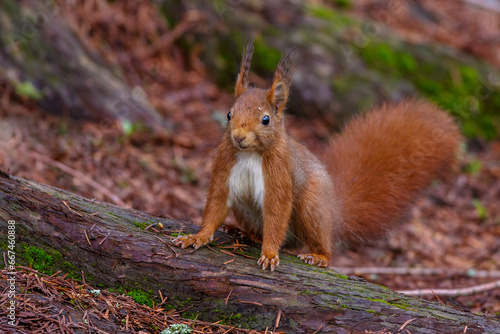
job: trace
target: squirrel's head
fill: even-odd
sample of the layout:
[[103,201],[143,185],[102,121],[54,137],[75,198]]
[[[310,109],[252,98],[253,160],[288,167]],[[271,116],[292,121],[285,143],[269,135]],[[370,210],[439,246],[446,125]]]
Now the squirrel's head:
[[245,49],[238,77],[236,82],[235,93],[237,99],[228,114],[228,129],[231,140],[234,146],[241,150],[258,151],[262,151],[272,146],[279,136],[284,133],[283,114],[288,99],[290,86],[292,82],[294,50],[290,50],[287,54],[282,57],[278,64],[271,87],[267,90],[253,87],[249,87],[249,74],[250,66],[253,50],[253,41],[250,41]]

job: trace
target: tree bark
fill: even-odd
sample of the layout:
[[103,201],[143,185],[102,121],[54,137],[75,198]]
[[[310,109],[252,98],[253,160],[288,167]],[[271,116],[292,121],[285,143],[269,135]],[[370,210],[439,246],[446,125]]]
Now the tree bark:
[[82,118],[97,121],[109,119],[139,123],[156,129],[166,122],[148,101],[140,91],[133,89],[126,84],[118,69],[110,66],[97,54],[87,48],[60,15],[58,7],[53,0],[36,1],[32,0],[6,0],[0,2],[0,74],[10,81],[20,95],[24,95],[37,101],[42,108],[50,112],[70,115],[76,118]]
[[[460,333],[467,325],[467,333],[496,333],[500,327],[498,319],[467,313],[435,303],[400,294],[383,287],[340,275],[332,270],[309,266],[285,253],[281,253],[281,264],[275,272],[260,270],[256,263],[259,253],[259,248],[251,244],[239,253],[227,247],[237,242],[234,238],[219,232],[214,245],[194,251],[178,249],[170,240],[180,231],[190,233],[197,229],[193,224],[177,220],[156,218],[143,213],[92,200],[61,190],[0,173],[0,244],[4,250],[7,243],[7,225],[9,220],[16,222],[16,257],[21,262],[25,245],[36,246],[54,254],[60,254],[61,258],[85,273],[86,279],[91,278],[94,284],[103,284],[109,287],[122,284],[126,287],[139,287],[144,290],[161,291],[168,299],[172,306],[198,315],[199,320],[216,321],[232,315],[239,326],[260,330],[273,329],[279,317],[278,331],[298,333],[340,333],[388,330],[394,333],[408,320],[414,319],[404,327],[412,333]],[[143,227],[160,223],[164,226],[159,233]]]

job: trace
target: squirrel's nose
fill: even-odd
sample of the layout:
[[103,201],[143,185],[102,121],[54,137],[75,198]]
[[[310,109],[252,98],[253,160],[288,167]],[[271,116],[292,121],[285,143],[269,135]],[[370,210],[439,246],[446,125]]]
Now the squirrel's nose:
[[241,144],[241,143],[246,137],[247,136],[241,135],[233,135],[234,140],[239,144]]

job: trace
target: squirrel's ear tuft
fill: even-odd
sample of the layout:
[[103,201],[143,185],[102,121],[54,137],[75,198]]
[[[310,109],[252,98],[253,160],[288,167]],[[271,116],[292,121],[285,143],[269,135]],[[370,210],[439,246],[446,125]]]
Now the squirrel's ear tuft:
[[235,94],[237,98],[247,89],[248,85],[248,80],[253,51],[254,50],[253,37],[248,43],[244,51],[239,73],[237,79],[235,89]]
[[294,63],[295,49],[290,49],[281,59],[277,66],[272,85],[270,89],[268,90],[266,95],[268,100],[275,109],[276,114],[281,115],[287,102],[289,94],[289,90],[292,83],[292,79],[294,67]]

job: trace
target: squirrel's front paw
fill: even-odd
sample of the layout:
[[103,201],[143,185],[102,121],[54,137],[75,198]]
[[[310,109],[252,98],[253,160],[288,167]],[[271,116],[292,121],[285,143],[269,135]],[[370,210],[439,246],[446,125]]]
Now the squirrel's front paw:
[[205,245],[211,241],[211,239],[209,238],[205,238],[201,237],[197,234],[198,235],[190,235],[180,236],[173,240],[173,243],[177,246],[178,246],[184,249],[185,248],[189,246],[193,246],[196,249],[200,248],[200,247]]
[[263,254],[259,259],[257,263],[262,266],[262,270],[266,270],[269,265],[272,272],[279,264],[279,258],[278,254],[272,255],[274,254]]

